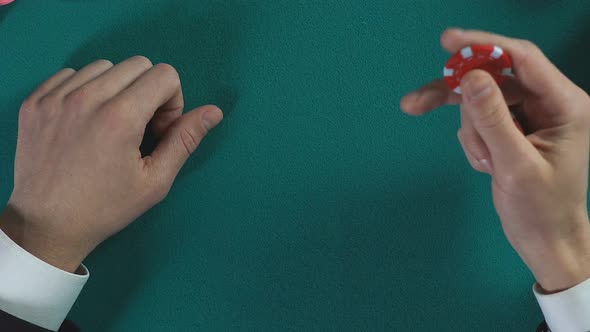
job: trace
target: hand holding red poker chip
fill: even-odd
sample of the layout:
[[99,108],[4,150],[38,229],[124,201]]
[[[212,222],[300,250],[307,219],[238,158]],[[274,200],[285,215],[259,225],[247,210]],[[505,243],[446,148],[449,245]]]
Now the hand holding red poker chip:
[[[501,48],[494,45],[474,45],[465,47],[453,55],[444,68],[444,80],[451,90],[458,94],[462,94],[461,87],[461,81],[464,75],[470,71],[478,69],[483,70],[489,73],[500,87],[505,83],[508,78],[514,77],[511,57]],[[522,126],[513,114],[512,115],[515,123],[519,130],[523,132]]]

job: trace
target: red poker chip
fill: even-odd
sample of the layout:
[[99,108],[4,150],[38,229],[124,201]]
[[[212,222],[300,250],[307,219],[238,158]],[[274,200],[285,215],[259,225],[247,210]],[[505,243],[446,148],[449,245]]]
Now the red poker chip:
[[15,0],[0,0],[0,6],[6,5],[13,2]]
[[460,85],[462,77],[471,70],[479,69],[484,70],[491,74],[495,81],[500,85],[505,82],[508,77],[513,77],[512,61],[509,55],[504,52],[502,48],[494,45],[474,45],[463,48],[451,57],[444,69],[444,79],[448,86],[457,94],[461,94],[461,89]]

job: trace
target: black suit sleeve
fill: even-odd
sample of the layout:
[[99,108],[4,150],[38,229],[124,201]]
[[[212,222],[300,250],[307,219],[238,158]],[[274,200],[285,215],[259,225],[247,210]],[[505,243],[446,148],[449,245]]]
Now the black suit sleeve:
[[[0,331],[21,332],[53,332],[28,322],[20,319],[0,310]],[[68,321],[65,321],[60,328],[59,332],[80,332],[80,330],[72,323]]]
[[[2,331],[21,332],[51,332],[51,331],[22,320],[0,310],[0,327]],[[69,321],[65,321],[58,332],[82,332],[74,324]],[[544,322],[537,328],[536,332],[551,332],[546,323]]]

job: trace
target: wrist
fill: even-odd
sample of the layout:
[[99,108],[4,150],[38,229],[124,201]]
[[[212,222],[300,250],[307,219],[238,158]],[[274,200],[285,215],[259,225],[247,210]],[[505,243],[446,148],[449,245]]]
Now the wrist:
[[555,239],[549,238],[543,239],[534,244],[531,243],[527,244],[526,249],[519,251],[525,262],[529,267],[534,275],[539,285],[547,293],[554,293],[566,290],[575,286],[589,279],[590,277],[590,226],[587,215],[578,225],[572,235],[566,238],[561,238]]
[[10,205],[0,214],[0,230],[4,232],[9,238],[19,246],[34,256],[55,267],[68,272],[75,273],[80,267],[85,255],[81,254],[82,251],[72,245],[68,245],[64,240],[54,236],[49,231],[42,229],[35,223],[29,222],[23,214],[19,213],[17,209]]

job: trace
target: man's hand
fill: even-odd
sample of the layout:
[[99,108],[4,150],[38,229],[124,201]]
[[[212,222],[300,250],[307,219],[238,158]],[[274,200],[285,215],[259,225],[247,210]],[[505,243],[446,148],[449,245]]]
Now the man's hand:
[[[19,130],[15,166],[14,189],[7,208],[0,218],[0,228],[22,247],[46,262],[62,269],[73,272],[78,268],[82,260],[101,242],[122,229],[166,196],[179,170],[207,133],[222,120],[223,114],[216,106],[204,106],[183,115],[184,102],[179,76],[174,68],[165,64],[154,65],[145,57],[133,57],[115,66],[108,61],[99,60],[78,71],[65,68],[40,86],[23,104],[20,111]],[[142,158],[139,148],[149,121],[155,134],[161,138],[159,144],[151,155]]]
[[[441,81],[436,81],[405,97],[401,104],[406,113],[420,115],[445,104],[461,104],[462,125],[458,135],[468,160],[475,169],[491,175],[494,201],[508,239],[532,271],[542,287],[550,292],[566,289],[590,278],[590,227],[587,210],[587,194],[590,130],[590,99],[587,94],[564,76],[533,43],[476,31],[464,31],[453,29],[445,32],[442,37],[442,46],[452,53],[472,44],[495,44],[505,49],[513,59],[516,78],[500,90],[490,75],[482,71],[473,71],[464,77],[461,84],[464,95],[456,95]],[[522,135],[512,121],[508,106],[516,106],[517,112],[523,119],[527,136]]]

